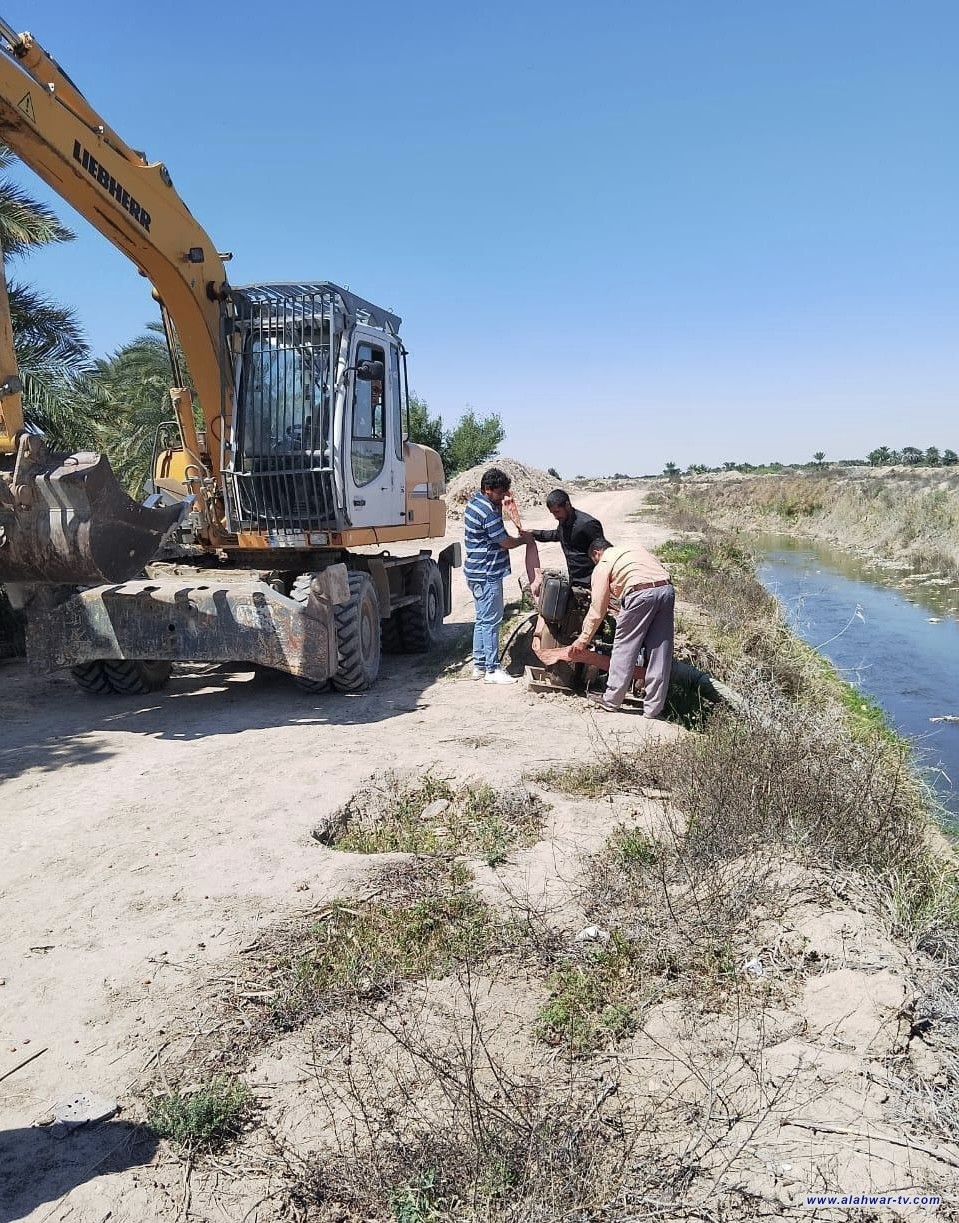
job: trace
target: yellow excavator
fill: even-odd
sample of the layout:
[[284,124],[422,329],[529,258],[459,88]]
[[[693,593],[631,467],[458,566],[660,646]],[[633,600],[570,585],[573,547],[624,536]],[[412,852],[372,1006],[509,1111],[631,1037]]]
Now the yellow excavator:
[[408,545],[445,535],[445,478],[438,454],[403,437],[409,395],[399,317],[328,281],[230,286],[221,255],[178,195],[167,168],[130,147],[95,111],[64,71],[29,33],[17,34],[0,19],[0,140],[129,258],[154,287],[172,362],[171,422],[157,433],[149,495],[141,505],[124,493],[103,454],[54,454],[25,420],[6,289],[0,277],[0,579],[13,605],[26,610],[28,658],[38,670],[70,669],[83,691],[93,694],[149,692],[164,685],[175,661],[241,661],[288,672],[306,689],[363,690],[377,679],[381,648],[429,651],[451,606],[451,571],[460,561],[458,544],[433,554]]

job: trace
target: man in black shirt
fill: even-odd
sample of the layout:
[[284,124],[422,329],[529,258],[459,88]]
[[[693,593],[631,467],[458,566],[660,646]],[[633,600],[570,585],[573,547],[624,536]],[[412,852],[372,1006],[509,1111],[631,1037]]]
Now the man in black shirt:
[[[590,588],[594,566],[589,556],[589,547],[595,539],[604,537],[603,525],[597,519],[573,507],[568,494],[563,489],[555,489],[547,496],[546,505],[559,526],[554,530],[530,530],[531,537],[538,542],[560,542],[567,565],[571,585]],[[535,598],[542,578],[538,576],[532,591]]]

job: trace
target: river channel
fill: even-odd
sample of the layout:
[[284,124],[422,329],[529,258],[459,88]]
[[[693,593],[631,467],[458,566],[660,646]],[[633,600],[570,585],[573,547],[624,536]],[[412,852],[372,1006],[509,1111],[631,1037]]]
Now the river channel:
[[929,719],[959,713],[959,587],[940,583],[931,575],[881,571],[854,557],[819,544],[787,537],[759,537],[759,577],[766,588],[778,599],[796,633],[834,663],[842,677],[876,700],[885,710],[893,727],[916,744],[918,762],[954,820],[959,821],[959,723],[934,723]]

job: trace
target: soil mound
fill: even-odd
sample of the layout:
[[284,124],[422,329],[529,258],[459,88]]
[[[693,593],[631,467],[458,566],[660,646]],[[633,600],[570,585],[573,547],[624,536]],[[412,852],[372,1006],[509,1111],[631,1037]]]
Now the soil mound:
[[510,476],[512,483],[512,492],[523,515],[530,517],[542,516],[542,507],[548,493],[561,484],[556,478],[541,470],[527,465],[508,457],[497,457],[458,474],[449,484],[446,497],[448,516],[461,519],[466,503],[478,488],[481,476],[491,466],[495,466]]

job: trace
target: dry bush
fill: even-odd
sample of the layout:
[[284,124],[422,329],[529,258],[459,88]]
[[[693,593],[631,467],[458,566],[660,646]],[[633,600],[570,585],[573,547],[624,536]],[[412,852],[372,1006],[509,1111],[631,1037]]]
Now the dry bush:
[[497,925],[491,910],[473,893],[469,872],[455,862],[445,869],[409,869],[390,875],[389,900],[363,903],[334,902],[290,938],[288,932],[281,945],[273,945],[269,970],[269,1014],[272,1025],[282,1030],[299,1027],[312,1017],[357,998],[389,994],[403,980],[445,975],[459,963],[479,963],[495,946]]
[[343,1032],[333,1063],[326,1058],[316,1077],[320,1119],[330,1139],[327,1149],[300,1163],[292,1199],[299,1209],[323,1219],[392,1220],[396,1223],[450,1223],[454,1220],[483,1220],[487,1223],[549,1223],[561,1219],[601,1219],[626,1194],[679,1199],[690,1175],[678,1152],[671,1156],[642,1141],[652,1118],[637,1116],[619,1096],[615,1078],[551,1070],[542,1064],[512,1069],[503,1037],[479,1011],[476,985],[466,975],[458,983],[466,1007],[441,1021],[411,1006],[408,999],[367,1011]]
[[212,1071],[242,1071],[255,1051],[286,1032],[370,998],[385,999],[406,980],[445,975],[463,963],[480,964],[515,941],[489,907],[473,892],[471,874],[460,862],[420,859],[384,870],[371,880],[369,896],[334,902],[274,924],[260,933],[256,941],[215,979],[216,988],[202,1018],[187,1021],[195,1028],[171,1035],[170,1044],[189,1040],[176,1065],[166,1067],[163,1087],[206,1075]]
[[[756,580],[753,555],[740,539],[706,527],[695,540],[670,540],[657,551],[669,567],[679,598],[702,609],[709,627],[678,613],[677,656],[706,672],[728,681],[744,660],[763,669],[764,674],[773,679],[781,690],[795,697],[808,687],[811,676],[821,676],[821,669],[811,665],[812,652],[792,634],[773,596]],[[679,525],[671,515],[671,524]]]
[[[959,971],[954,966],[948,971],[923,972],[918,982],[913,1012],[910,1050],[892,1055],[886,1069],[898,1089],[901,1114],[908,1125],[922,1133],[933,1134],[949,1142],[959,1143]],[[917,1059],[914,1051],[918,1044],[922,1055]]]
[[[652,788],[669,798],[662,828],[654,840],[634,829],[622,831],[592,865],[588,908],[593,921],[614,931],[621,968],[638,996],[623,1003],[634,1010],[659,989],[741,988],[751,977],[745,965],[769,952],[755,942],[765,923],[776,923],[795,901],[828,892],[830,876],[855,871],[871,904],[886,917],[895,933],[908,933],[916,947],[947,960],[959,950],[959,890],[954,866],[935,857],[928,844],[928,819],[909,766],[908,750],[879,733],[851,740],[840,707],[812,709],[786,700],[767,681],[740,679],[749,702],[747,715],[717,714],[708,735],[692,735],[633,754],[618,752],[583,774],[583,765],[568,769],[568,787],[580,794],[609,774],[626,793]],[[572,996],[579,1026],[600,1010],[590,1007],[591,985],[572,980],[553,992]],[[590,963],[579,951],[570,966],[601,977],[605,969],[601,957]],[[583,1043],[582,1035],[571,1027],[571,1043]],[[758,971],[765,987],[774,978]],[[562,775],[554,775],[550,784],[563,785]]]
[[745,714],[718,714],[707,736],[689,736],[646,752],[634,762],[643,784],[664,789],[688,821],[682,835],[685,854],[705,867],[758,851],[793,853],[812,863],[848,866],[868,871],[888,870],[924,855],[928,823],[911,770],[908,746],[880,734],[851,741],[841,707],[806,707],[789,701],[772,685],[755,674],[740,676],[736,685],[746,698]]
[[305,1157],[284,1151],[291,1182],[290,1206],[318,1223],[554,1223],[558,1220],[605,1223],[690,1219],[719,1220],[754,1216],[795,1217],[761,1179],[767,1145],[778,1131],[786,1108],[802,1111],[823,1093],[817,1076],[801,1083],[797,1071],[772,1078],[755,1055],[768,1019],[764,1010],[704,1026],[692,1013],[677,1023],[676,1041],[657,1045],[658,1082],[633,1071],[630,1055],[602,1061],[523,1058],[520,1070],[512,1049],[515,1038],[476,1003],[489,986],[460,975],[446,1014],[408,994],[352,1017],[314,1059],[317,1106],[313,1109],[322,1145]]

